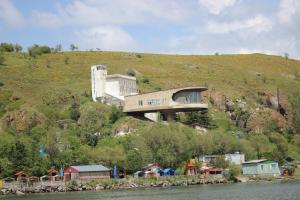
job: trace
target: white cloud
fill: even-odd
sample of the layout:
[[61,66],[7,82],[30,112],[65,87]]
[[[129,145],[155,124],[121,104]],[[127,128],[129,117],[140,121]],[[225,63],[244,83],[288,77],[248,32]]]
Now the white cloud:
[[46,12],[42,12],[34,10],[31,14],[32,19],[32,23],[36,25],[38,25],[42,27],[49,28],[57,28],[62,26],[63,24],[63,22],[58,15],[52,13]]
[[213,15],[218,15],[225,9],[232,6],[236,3],[236,0],[198,0],[199,4],[200,4],[208,9],[210,13],[215,14]]
[[255,49],[241,48],[238,53],[241,54],[247,54],[260,53],[272,55],[273,54],[274,54],[278,53],[273,51],[260,49]]
[[0,0],[0,20],[4,22],[4,24],[10,27],[20,27],[24,25],[25,23],[25,21],[22,15],[18,9],[13,5],[11,1],[7,0]]
[[99,27],[95,27],[83,30],[77,31],[75,34],[75,40],[78,41],[78,44],[81,49],[99,48],[102,50],[131,50],[135,48],[136,47],[136,43],[132,37],[125,31],[119,27],[113,26],[97,26]]
[[149,0],[108,0],[75,0],[66,5],[62,5],[58,6],[56,12],[50,13],[39,11],[34,11],[33,15],[37,21],[37,23],[44,26],[48,26],[48,18],[54,18],[50,24],[56,24],[56,26],[67,24],[90,26],[88,27],[106,24],[141,24],[147,22],[147,23],[156,21],[176,23],[184,21],[189,14],[189,10],[186,9],[183,2],[179,0],[171,1]]
[[217,22],[213,21],[209,22],[207,26],[207,30],[212,33],[225,33],[242,30],[244,29],[248,29],[258,33],[265,31],[269,31],[272,27],[272,22],[266,17],[262,15],[257,15],[253,18],[252,18],[244,20],[238,20],[227,22]]
[[284,24],[292,24],[293,20],[293,16],[300,10],[300,1],[298,0],[281,0],[279,7],[278,18],[279,16],[279,21]]

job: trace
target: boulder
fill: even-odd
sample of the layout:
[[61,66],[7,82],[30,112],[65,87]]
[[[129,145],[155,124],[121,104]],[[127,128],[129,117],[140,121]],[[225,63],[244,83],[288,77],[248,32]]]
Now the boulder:
[[24,195],[26,194],[18,190],[16,191],[16,195]]
[[233,112],[235,110],[234,105],[235,105],[234,102],[230,101],[232,100],[226,99],[225,102],[225,111]]
[[104,190],[105,189],[104,186],[97,186],[96,185],[95,190]]

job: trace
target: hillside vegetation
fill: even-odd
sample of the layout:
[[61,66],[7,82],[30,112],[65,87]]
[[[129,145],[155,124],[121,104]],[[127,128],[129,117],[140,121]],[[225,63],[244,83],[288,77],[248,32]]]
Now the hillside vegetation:
[[[282,57],[258,54],[244,55],[216,55],[212,56],[186,55],[165,55],[116,52],[98,52],[64,52],[50,53],[34,56],[19,52],[3,53],[4,61],[0,66],[0,144],[0,176],[10,176],[15,170],[25,170],[34,175],[43,175],[50,166],[63,167],[73,164],[101,163],[111,166],[116,163],[120,169],[126,168],[129,173],[139,169],[143,165],[149,162],[160,162],[163,166],[180,167],[189,158],[203,154],[221,154],[239,151],[246,153],[246,159],[269,158],[284,162],[291,159],[296,161],[300,159],[300,129],[299,125],[300,115],[300,61],[288,59]],[[124,115],[118,108],[98,103],[91,102],[90,65],[103,64],[108,66],[108,74],[133,72],[137,78],[140,92],[146,92],[187,86],[204,85],[209,87],[210,107],[208,113],[181,115],[177,118],[180,123],[165,124],[143,121]],[[193,123],[209,128],[207,132],[199,132],[189,126]],[[115,133],[125,130],[132,133],[122,137],[115,137]],[[280,107],[273,100],[278,95],[280,99]],[[45,155],[38,154],[40,149],[45,149]]]

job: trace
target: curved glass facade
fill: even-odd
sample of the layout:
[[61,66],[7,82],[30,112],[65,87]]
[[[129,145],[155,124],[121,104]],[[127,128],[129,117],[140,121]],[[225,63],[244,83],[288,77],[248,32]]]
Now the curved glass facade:
[[185,104],[201,103],[201,98],[200,91],[188,90],[182,90],[184,91],[180,91],[174,94],[172,98],[173,100],[174,101],[178,103]]

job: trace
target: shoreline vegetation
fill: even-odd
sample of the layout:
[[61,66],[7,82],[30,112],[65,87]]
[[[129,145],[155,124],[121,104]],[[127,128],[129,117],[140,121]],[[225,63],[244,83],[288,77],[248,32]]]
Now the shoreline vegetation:
[[22,185],[12,184],[8,187],[3,187],[0,192],[0,195],[21,195],[37,193],[51,193],[64,192],[87,191],[110,190],[135,189],[149,188],[166,187],[185,187],[195,185],[201,185],[224,184],[242,182],[272,181],[285,181],[300,180],[300,177],[296,176],[284,177],[264,177],[248,178],[246,177],[238,178],[237,181],[229,181],[223,177],[207,176],[209,177],[197,176],[179,176],[175,177],[168,177],[138,178],[115,179],[105,180],[94,180],[84,183],[80,183],[75,181],[67,182],[50,182],[32,185],[33,186],[26,186]]

